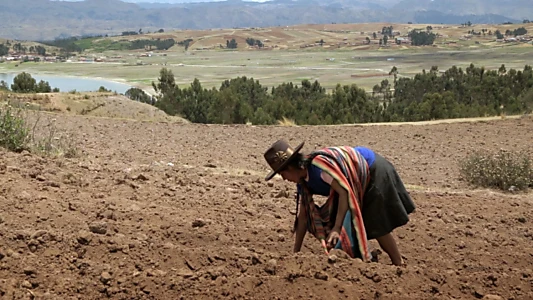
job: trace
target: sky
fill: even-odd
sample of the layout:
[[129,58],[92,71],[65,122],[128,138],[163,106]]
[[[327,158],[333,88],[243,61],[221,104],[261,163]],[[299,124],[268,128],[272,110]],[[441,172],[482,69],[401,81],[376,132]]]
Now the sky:
[[[224,0],[122,0],[123,2],[138,3],[181,3],[200,2],[209,2],[226,1]],[[257,2],[266,2],[271,0],[246,0],[244,1]]]
[[[226,0],[120,0],[124,2],[135,3],[184,3],[203,2],[211,2],[228,1]],[[242,1],[251,2],[267,2],[272,0],[244,0]],[[85,0],[50,0],[53,1],[78,2],[83,1]]]

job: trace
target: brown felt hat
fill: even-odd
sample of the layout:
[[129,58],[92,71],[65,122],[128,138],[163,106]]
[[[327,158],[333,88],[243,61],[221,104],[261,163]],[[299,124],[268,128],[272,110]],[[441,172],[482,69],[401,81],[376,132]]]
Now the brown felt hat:
[[284,169],[299,152],[303,146],[305,142],[303,142],[293,149],[286,140],[280,139],[271,145],[264,155],[265,159],[272,169],[272,171],[266,176],[265,180],[267,181],[273,178],[276,174]]

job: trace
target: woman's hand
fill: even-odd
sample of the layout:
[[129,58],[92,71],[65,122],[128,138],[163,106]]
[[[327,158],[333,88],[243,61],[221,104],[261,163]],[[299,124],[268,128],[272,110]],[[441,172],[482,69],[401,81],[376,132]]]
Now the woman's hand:
[[330,249],[335,247],[338,242],[340,238],[340,230],[339,230],[335,228],[329,233],[327,240],[328,247],[330,248]]
[[348,191],[341,186],[337,180],[332,180],[331,188],[335,190],[338,194],[338,208],[336,214],[336,218],[335,223],[332,230],[327,239],[328,244],[331,243],[336,243],[339,239],[340,234],[341,230],[346,214],[349,209],[348,196]]

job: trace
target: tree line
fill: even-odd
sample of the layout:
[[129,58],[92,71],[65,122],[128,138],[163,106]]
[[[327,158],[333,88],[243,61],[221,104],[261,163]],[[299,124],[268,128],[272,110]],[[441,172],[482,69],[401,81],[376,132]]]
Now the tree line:
[[48,81],[39,80],[41,81],[37,82],[29,73],[23,72],[17,75],[13,80],[13,84],[9,87],[8,83],[4,81],[0,81],[0,91],[12,91],[18,93],[39,93],[60,92],[59,88],[52,88]]
[[40,43],[46,45],[55,47],[60,48],[60,51],[66,53],[81,53],[84,49],[77,44],[76,42],[86,38],[69,37],[67,38],[58,38],[54,40],[50,40],[40,41]]
[[261,85],[258,80],[244,76],[223,81],[219,88],[206,89],[197,78],[188,86],[181,88],[176,84],[171,70],[162,67],[157,83],[151,83],[158,94],[152,98],[139,89],[131,89],[125,94],[130,98],[156,106],[170,115],[179,115],[195,123],[236,124],[250,123],[261,125],[275,124],[284,118],[293,119],[296,124],[323,125],[327,124],[417,121],[451,118],[482,117],[490,115],[530,113],[533,107],[533,72],[531,66],[526,65],[523,70],[507,69],[503,65],[497,70],[487,70],[483,67],[477,67],[472,64],[465,69],[454,66],[441,73],[436,65],[428,71],[424,70],[412,78],[397,77],[399,70],[394,67],[389,74],[394,78],[384,80],[374,86],[371,94],[354,84],[344,85],[339,84],[329,93],[316,81],[303,80],[299,86],[291,82],[281,84],[270,89]]
[[[330,94],[316,81],[303,80],[299,86],[290,82],[281,84],[270,89],[261,85],[258,80],[244,76],[223,81],[220,87],[208,89],[203,87],[197,78],[189,86],[181,88],[175,83],[172,71],[162,67],[157,83],[151,83],[158,94],[152,98],[141,89],[131,88],[124,94],[130,99],[156,106],[170,115],[179,115],[195,123],[228,124],[239,124],[250,123],[260,125],[274,124],[285,118],[292,119],[297,124],[321,125],[354,123],[423,121],[439,119],[477,117],[505,114],[516,114],[531,113],[533,106],[533,72],[531,66],[526,65],[523,70],[508,69],[503,65],[497,70],[487,70],[483,67],[477,67],[472,64],[465,69],[454,66],[442,73],[435,65],[428,71],[424,70],[412,78],[404,77],[398,78],[399,70],[394,66],[389,74],[394,78],[383,80],[369,93],[355,84],[345,85],[337,84]],[[16,76],[12,85],[8,86],[6,82],[0,82],[0,90],[8,90],[21,93],[50,92],[60,92],[57,88],[52,89],[46,81],[37,82],[27,73],[23,72]]]
[[[16,43],[12,45],[12,47],[13,51],[23,53],[21,54],[26,54],[27,52],[31,53],[35,53],[42,56],[46,55],[46,49],[42,46],[39,45],[35,46],[31,46],[28,48],[20,43]],[[7,45],[2,43],[1,45],[0,43],[0,56],[5,56],[9,54],[9,50],[11,45],[8,41]]]
[[264,45],[261,40],[252,38],[246,38],[246,43],[250,46],[257,46],[261,48],[265,46]]
[[432,45],[434,42],[437,36],[435,33],[431,32],[427,32],[416,30],[411,30],[413,31],[409,32],[408,36],[411,40],[411,45],[417,46],[428,45]]
[[4,56],[8,54],[9,52],[9,47],[3,44],[0,44],[0,56]]
[[150,39],[144,39],[134,40],[130,42],[129,50],[143,49],[147,48],[152,49],[152,47],[154,47],[158,50],[167,50],[176,44],[175,40],[173,39],[166,39],[162,40],[160,38],[156,39],[148,40]]

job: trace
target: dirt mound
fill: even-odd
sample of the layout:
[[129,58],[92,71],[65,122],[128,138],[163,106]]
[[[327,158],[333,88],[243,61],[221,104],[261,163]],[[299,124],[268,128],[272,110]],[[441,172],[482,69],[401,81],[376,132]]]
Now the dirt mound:
[[[65,115],[57,118],[57,127],[79,131],[78,144],[85,151],[78,158],[46,158],[27,153],[14,154],[0,149],[0,298],[13,299],[285,299],[309,298],[324,299],[528,299],[532,297],[533,271],[533,198],[531,194],[503,195],[493,192],[467,190],[458,179],[454,161],[474,148],[511,147],[515,149],[530,147],[533,133],[533,119],[519,119],[463,124],[456,123],[421,126],[343,127],[343,133],[332,127],[211,126],[187,124],[173,124],[92,118]],[[307,141],[306,149],[332,144],[345,144],[357,137],[357,144],[368,145],[391,159],[408,185],[420,187],[410,190],[417,206],[409,224],[395,231],[399,246],[408,264],[405,268],[392,267],[386,254],[381,254],[377,263],[365,263],[347,258],[339,251],[330,259],[322,252],[318,242],[308,235],[301,253],[291,254],[293,238],[290,232],[294,211],[293,186],[278,179],[265,183],[266,167],[261,154],[274,138],[285,137],[292,141],[296,135]],[[371,248],[379,248],[374,240]]]
[[161,110],[151,105],[131,100],[124,96],[118,95],[112,95],[101,98],[96,97],[88,99],[89,101],[77,101],[81,103],[83,108],[79,112],[79,114],[91,116],[120,119],[129,119],[143,121],[166,122],[189,123],[189,121],[179,117],[170,116]]
[[34,110],[40,110],[60,113],[118,119],[127,119],[143,121],[183,123],[190,123],[188,120],[178,117],[168,115],[163,111],[151,105],[132,100],[122,95],[117,95],[113,93],[88,92],[84,93],[50,93],[28,94],[16,94],[4,92],[0,100],[6,100],[19,105],[29,107]]

